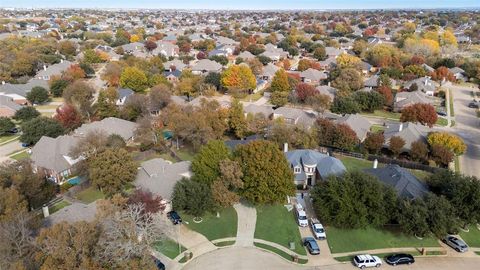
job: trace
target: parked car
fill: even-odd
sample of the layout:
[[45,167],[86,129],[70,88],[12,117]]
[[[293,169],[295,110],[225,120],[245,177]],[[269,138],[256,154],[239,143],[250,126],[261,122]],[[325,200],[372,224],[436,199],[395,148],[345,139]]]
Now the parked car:
[[319,221],[319,220],[315,218],[311,218],[310,221],[310,226],[312,230],[314,237],[317,239],[323,240],[326,239],[326,235],[325,230],[323,226]]
[[475,102],[470,102],[468,105],[469,108],[473,108],[478,109],[479,107],[479,105]]
[[443,111],[437,111],[437,114],[441,116],[447,116],[447,112]]
[[167,217],[171,220],[174,225],[176,225],[182,222],[182,220],[178,213],[175,211],[171,211],[167,213]]
[[461,253],[468,251],[468,246],[463,240],[456,237],[452,235],[448,235],[442,239],[443,242],[449,246],[454,249],[458,252],[463,252]]
[[7,133],[11,134],[15,134],[19,132],[19,129],[15,127],[15,128],[10,129],[12,130],[7,131]]
[[165,266],[159,259],[155,258],[154,257],[154,262],[158,270],[164,270],[166,269]]
[[311,255],[316,255],[320,254],[320,249],[316,241],[313,237],[306,237],[304,240],[304,245],[307,249]]
[[27,147],[31,146],[30,145],[29,143],[22,143],[21,146],[26,148]]
[[407,264],[409,265],[415,262],[415,260],[412,255],[408,254],[393,254],[385,258],[386,263],[387,263],[394,266],[402,264]]
[[362,269],[366,268],[367,267],[379,267],[382,265],[382,261],[381,260],[378,256],[374,256],[367,254],[363,255],[360,255],[354,256],[353,261],[354,265]]
[[295,207],[296,207],[296,211],[295,211],[297,219],[298,225],[302,227],[307,227],[308,225],[308,219],[306,213],[301,204],[297,203]]

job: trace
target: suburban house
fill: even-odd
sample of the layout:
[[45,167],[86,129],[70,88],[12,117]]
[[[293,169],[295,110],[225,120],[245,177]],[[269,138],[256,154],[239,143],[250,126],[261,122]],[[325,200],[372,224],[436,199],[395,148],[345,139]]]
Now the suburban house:
[[254,115],[261,114],[266,118],[270,118],[272,115],[274,111],[272,107],[273,106],[261,105],[250,104],[244,107],[245,118],[249,114]]
[[468,78],[465,74],[465,70],[464,70],[461,68],[457,67],[454,67],[449,69],[449,71],[454,75],[456,80],[467,81],[468,79]]
[[397,136],[403,139],[405,143],[403,150],[404,152],[410,151],[412,143],[418,141],[426,142],[426,138],[428,134],[428,130],[425,126],[418,124],[408,122],[406,123],[402,123],[390,125],[384,132],[385,143],[384,147],[389,147],[390,137]]
[[16,111],[20,109],[22,107],[16,103],[11,97],[3,95],[0,95],[0,117],[12,117],[15,115]]
[[20,105],[27,105],[28,103],[26,96],[31,90],[32,88],[37,86],[42,87],[48,90],[49,86],[48,81],[41,80],[37,79],[31,79],[25,84],[14,84],[1,82],[3,83],[0,86],[0,95],[7,96],[13,99],[14,102]]
[[428,96],[434,96],[437,87],[435,82],[430,79],[432,78],[428,77],[422,77],[407,82],[404,84],[404,88],[408,89],[412,89],[410,88],[415,85],[417,89],[413,90],[414,91],[420,91],[424,93]]
[[[364,85],[365,87],[372,88],[377,88],[378,86],[378,81],[380,77],[379,75],[373,75],[365,80]],[[392,87],[394,88],[396,86],[396,82],[395,80],[390,78],[390,82]]]
[[320,94],[326,95],[330,97],[330,101],[333,102],[334,98],[335,98],[336,94],[338,91],[337,89],[328,85],[319,85],[321,86],[317,86],[316,89]]
[[62,62],[55,64],[54,64],[48,67],[45,65],[43,66],[43,70],[40,70],[34,77],[40,80],[48,81],[54,76],[61,76],[63,72],[67,70],[73,63],[69,61],[63,60],[60,61]]
[[272,80],[275,75],[275,74],[280,68],[277,66],[271,63],[268,63],[264,68],[263,66],[263,70],[260,76],[261,79],[267,81],[268,81]]
[[305,149],[288,151],[288,145],[285,144],[284,150],[285,152],[286,158],[294,174],[294,181],[296,185],[300,185],[304,187],[313,186],[319,181],[324,180],[331,175],[341,175],[346,172],[346,169],[342,162],[338,159],[314,150]]
[[304,126],[305,127],[310,127],[314,124],[315,120],[315,116],[313,113],[309,113],[303,110],[295,108],[285,107],[280,107],[276,109],[275,109],[273,113],[273,119],[277,119],[281,118],[282,119],[288,124],[296,125],[299,124]]
[[411,105],[418,103],[434,104],[434,100],[433,99],[428,97],[427,95],[420,91],[416,91],[412,92],[401,92],[396,94],[394,101],[394,110],[395,112],[399,112],[404,108]]
[[192,66],[192,73],[196,74],[197,75],[206,74],[210,72],[213,72],[218,73],[223,69],[222,65],[215,61],[214,61],[207,59],[202,59]]
[[395,164],[390,164],[382,168],[374,168],[366,169],[365,172],[372,175],[377,177],[381,182],[388,186],[393,187],[399,197],[410,199],[414,199],[421,198],[429,192],[427,185],[421,181],[407,170]]
[[337,119],[336,118],[336,123],[339,124],[345,124],[351,128],[356,134],[357,138],[362,142],[364,141],[372,125],[369,120],[362,116],[358,114],[347,114]]
[[237,59],[240,58],[244,60],[245,61],[251,60],[255,58],[255,55],[254,55],[248,51],[243,51],[245,52],[241,52],[237,57]]
[[157,48],[155,48],[152,52],[153,55],[159,55],[159,54],[163,55],[168,58],[169,57],[177,57],[179,53],[179,47],[169,42],[161,41],[157,41],[156,44],[157,44]]
[[328,77],[328,75],[324,72],[311,68],[308,69],[300,73],[300,77],[301,81],[305,83],[318,84],[322,81],[327,79]]
[[174,69],[176,70],[166,71],[163,74],[168,81],[174,83],[178,82],[182,73],[180,70]]
[[118,98],[116,102],[116,105],[119,106],[123,106],[126,102],[130,96],[134,94],[134,91],[128,88],[122,88],[117,90],[118,94]]
[[120,136],[126,141],[132,139],[137,125],[136,123],[116,118],[110,117],[102,120],[83,125],[74,131],[72,135],[66,135],[55,138],[44,136],[38,141],[32,149],[32,153],[31,158],[36,169],[43,171],[48,179],[58,184],[62,183],[70,177],[75,164],[82,159],[80,158],[75,159],[70,156],[71,151],[82,137],[86,136],[91,132],[98,131],[108,135],[116,134]]
[[163,202],[167,207],[168,212],[171,207],[171,198],[175,184],[183,178],[190,178],[192,174],[190,170],[191,161],[183,161],[175,163],[159,158],[155,158],[141,163],[135,182],[135,187],[147,190],[157,195],[161,196]]
[[166,72],[167,71],[171,71],[176,70],[183,71],[183,69],[185,69],[187,65],[186,65],[181,61],[177,59],[174,59],[174,60],[163,63]]

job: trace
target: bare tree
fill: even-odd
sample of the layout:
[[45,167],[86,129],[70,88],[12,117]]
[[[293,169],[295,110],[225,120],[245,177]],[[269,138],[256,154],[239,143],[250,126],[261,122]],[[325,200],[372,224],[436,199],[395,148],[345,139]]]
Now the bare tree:
[[23,265],[29,263],[35,248],[34,243],[34,239],[32,235],[31,224],[31,216],[27,213],[21,213],[16,215],[9,220],[0,223],[0,269],[10,269],[11,265],[18,264]]

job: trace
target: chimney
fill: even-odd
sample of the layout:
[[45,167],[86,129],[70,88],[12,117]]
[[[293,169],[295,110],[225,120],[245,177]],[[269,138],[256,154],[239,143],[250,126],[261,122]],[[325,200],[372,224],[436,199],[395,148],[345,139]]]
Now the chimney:
[[46,71],[47,70],[47,66],[45,65],[43,65],[43,70]]
[[5,85],[5,81],[2,81],[2,85]]
[[61,58],[60,63],[63,63],[65,61],[62,59]]
[[49,209],[47,205],[43,205],[42,210],[44,217],[45,218],[49,216]]
[[285,153],[288,152],[288,143],[285,142],[283,148],[283,150]]
[[403,129],[403,124],[402,122],[399,126],[399,131],[400,133]]
[[378,161],[376,158],[373,163],[373,169],[377,169],[378,165]]

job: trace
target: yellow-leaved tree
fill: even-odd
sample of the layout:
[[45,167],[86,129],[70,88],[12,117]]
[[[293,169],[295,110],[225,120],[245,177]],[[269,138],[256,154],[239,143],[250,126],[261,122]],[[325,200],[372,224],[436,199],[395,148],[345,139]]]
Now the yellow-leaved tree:
[[460,155],[464,153],[465,153],[467,147],[463,140],[459,137],[455,135],[444,132],[435,132],[428,135],[428,143],[432,146],[436,145],[440,145],[445,147],[452,151],[455,155]]
[[221,82],[222,86],[226,88],[230,91],[240,91],[240,93],[245,93],[249,90],[252,90],[256,88],[256,81],[255,76],[252,71],[248,65],[232,65],[224,71],[221,75]]

